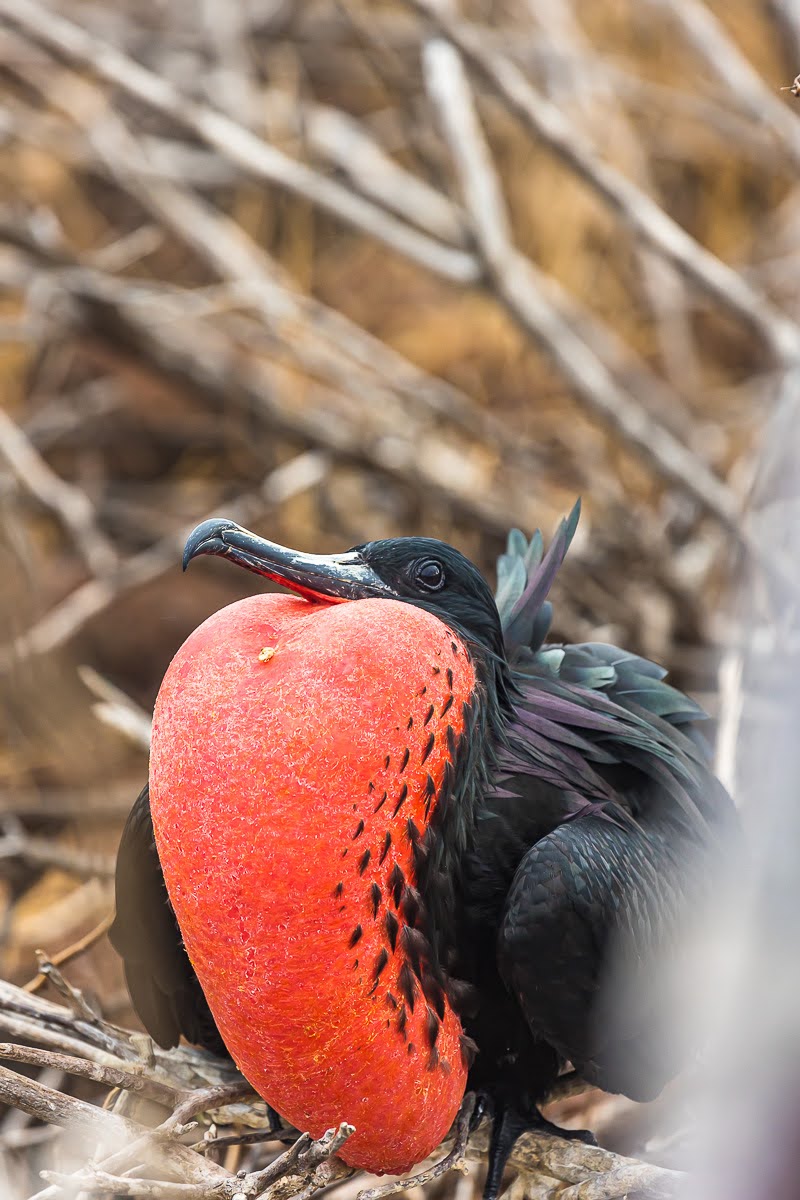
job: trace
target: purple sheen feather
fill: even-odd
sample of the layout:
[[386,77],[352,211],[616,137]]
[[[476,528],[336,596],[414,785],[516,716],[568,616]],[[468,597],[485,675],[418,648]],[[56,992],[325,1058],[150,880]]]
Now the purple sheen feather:
[[557,743],[571,746],[592,760],[609,764],[619,761],[605,749],[581,736],[572,729],[564,725],[551,720],[547,717],[526,710],[524,717],[519,718],[527,728],[535,731]]
[[543,716],[552,721],[607,733],[612,736],[620,732],[619,720],[606,714],[593,711],[578,704],[571,700],[564,699],[549,692],[543,692],[537,696],[527,695],[525,701],[515,706],[515,719],[527,725],[526,715],[530,713],[536,716]]

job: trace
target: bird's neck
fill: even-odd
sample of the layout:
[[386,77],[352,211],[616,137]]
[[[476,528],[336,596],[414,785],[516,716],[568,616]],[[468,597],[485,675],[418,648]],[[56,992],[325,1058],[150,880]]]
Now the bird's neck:
[[421,847],[422,851],[417,864],[417,883],[427,914],[428,935],[437,965],[446,973],[459,967],[454,957],[463,906],[461,895],[465,857],[473,841],[476,819],[496,768],[496,748],[503,741],[509,692],[506,664],[477,645],[469,645],[476,670],[476,687],[465,710],[464,727],[456,748],[452,770],[446,774],[436,808]]

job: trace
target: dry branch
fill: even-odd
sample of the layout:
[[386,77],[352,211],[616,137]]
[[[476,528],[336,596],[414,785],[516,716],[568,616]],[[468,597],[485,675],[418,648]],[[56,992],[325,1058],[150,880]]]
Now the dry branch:
[[[149,1041],[98,1022],[107,1039],[125,1048],[126,1057],[99,1064],[85,1024],[73,1012],[0,983],[0,1031],[6,1026],[10,1007],[28,1014],[31,1043],[46,1041],[54,1025],[66,1031],[71,1044],[81,1049],[71,1055],[0,1043],[0,1058],[41,1067],[53,1066],[106,1087],[151,1097],[169,1113],[153,1131],[115,1112],[107,1111],[0,1067],[0,1100],[43,1122],[68,1126],[110,1146],[101,1159],[71,1175],[47,1173],[54,1186],[40,1192],[37,1200],[55,1200],[64,1187],[92,1192],[112,1189],[119,1195],[231,1200],[242,1197],[301,1195],[304,1199],[353,1173],[333,1157],[353,1128],[344,1124],[315,1142],[306,1134],[266,1165],[235,1176],[177,1140],[191,1119],[211,1110],[215,1125],[266,1129],[267,1116],[261,1101],[254,1107],[237,1102],[250,1090],[240,1077],[230,1078],[231,1067],[201,1051],[186,1047],[168,1053],[149,1046]],[[676,1196],[684,1176],[596,1148],[544,1134],[528,1134],[518,1142],[509,1162],[528,1179],[537,1196],[578,1200],[614,1200],[633,1192],[653,1200]],[[472,1108],[468,1097],[452,1132],[453,1149],[412,1179],[360,1191],[361,1200],[376,1200],[439,1177],[450,1169],[463,1169],[465,1156],[480,1160],[489,1148],[485,1123],[467,1140]],[[131,1167],[146,1164],[148,1178],[131,1181],[124,1173]],[[194,1067],[194,1083],[186,1083]]]
[[566,117],[532,86],[512,60],[492,50],[489,31],[455,17],[437,0],[407,0],[417,11],[429,18],[440,32],[450,40],[487,81],[509,108],[536,137],[540,138],[608,204],[631,233],[641,238],[726,310],[737,315],[761,339],[778,364],[795,362],[800,356],[800,328],[748,284],[744,279],[690,236],[644,192],[608,164],[599,159],[586,139],[574,128]]
[[94,573],[104,574],[113,569],[118,559],[114,548],[98,527],[96,514],[86,494],[81,489],[66,482],[53,472],[19,427],[4,410],[0,408],[0,453],[19,481],[37,500],[55,515],[72,537],[89,570]]
[[414,261],[460,284],[474,280],[474,259],[423,234],[342,185],[281,152],[226,115],[190,100],[162,76],[157,76],[120,51],[33,0],[0,0],[0,17],[54,52],[81,66],[194,133],[228,159],[254,177],[280,187],[321,208],[360,231],[372,236]]

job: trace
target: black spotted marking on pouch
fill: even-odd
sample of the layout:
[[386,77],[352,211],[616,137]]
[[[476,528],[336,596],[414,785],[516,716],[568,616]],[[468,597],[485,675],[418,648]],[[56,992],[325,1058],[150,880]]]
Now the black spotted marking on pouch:
[[334,890],[334,897],[339,898],[343,893],[343,883],[341,880],[336,886]]
[[449,689],[452,691],[453,687],[454,679],[452,668],[448,668],[446,672],[446,676]]
[[413,1014],[415,1002],[416,981],[408,963],[404,961],[398,974],[398,986],[410,1010]]
[[362,937],[363,931],[361,924],[358,924],[351,935],[348,944],[350,949],[354,947]]
[[381,972],[385,970],[386,965],[389,960],[389,952],[384,945],[380,950],[380,953],[375,961],[375,965],[372,969],[372,977],[375,981],[372,991],[377,987]]
[[388,791],[384,790],[380,799],[372,812],[377,813],[386,801],[388,797]]
[[436,1044],[440,1030],[440,1021],[436,1013],[430,1007],[426,1007],[425,1032],[428,1041],[432,1049]]
[[392,815],[396,816],[400,808],[408,797],[408,784],[404,782],[401,788],[398,799],[392,811]]
[[384,768],[388,770],[390,763],[390,755],[387,754],[384,760]]
[[382,865],[388,853],[392,842],[392,836],[390,831],[387,831],[385,835],[379,858],[379,865]]
[[427,685],[423,685],[421,689],[417,692],[418,696],[424,696],[427,692]]
[[434,715],[435,711],[435,707],[431,704],[427,710],[422,724],[426,727]]
[[451,1067],[448,1061],[442,1058],[440,1065],[442,1072],[445,1076],[449,1076],[451,1073]]
[[353,964],[353,970],[357,970],[359,966],[359,960],[357,959],[356,958]]
[[356,840],[358,838],[363,834],[365,826],[365,822],[362,818],[358,823],[354,832],[352,836],[352,840]]
[[341,853],[341,858],[345,858],[346,857],[348,852],[347,848],[345,848]]
[[395,906],[399,906],[405,883],[404,873],[398,864],[395,864],[392,869],[388,878],[388,886],[392,894]]
[[413,1042],[409,1042],[407,1046],[407,1053],[412,1056],[415,1052],[415,1045]]
[[439,1019],[443,1020],[445,1012],[445,997],[443,988],[430,972],[426,972],[423,976],[422,982],[422,990],[429,1005],[433,1007]]
[[478,1048],[477,1044],[473,1039],[462,1033],[459,1037],[459,1044],[462,1061],[465,1069],[469,1070],[473,1063],[478,1052]]
[[403,949],[414,975],[419,979],[422,973],[422,953],[427,947],[427,940],[421,931],[404,926],[401,936]]
[[396,1010],[398,1007],[399,1003],[397,999],[392,992],[387,992],[386,996],[386,1000],[390,1007]]
[[426,819],[428,818],[431,805],[436,793],[436,788],[432,776],[428,773],[423,793],[424,807],[424,814]]
[[398,1030],[405,1039],[408,1019],[408,1014],[404,1005],[400,1010],[397,1022],[397,1028]]
[[399,923],[397,918],[391,910],[387,909],[384,918],[384,923],[386,932],[391,948],[392,952],[395,952],[399,928]]
[[410,756],[410,751],[407,746],[404,751],[403,755],[399,769],[399,773],[402,774],[408,764]]
[[373,917],[377,917],[377,914],[382,898],[380,886],[376,883],[372,883],[370,891],[370,896],[372,908],[372,913]]
[[457,656],[458,654],[458,647],[455,641],[451,641],[451,648],[453,652],[453,654]]
[[421,908],[421,900],[418,891],[410,886],[406,886],[403,891],[401,906],[402,915],[406,923],[412,927],[416,925]]
[[428,740],[422,754],[421,763],[424,764],[432,751],[435,743],[435,733],[431,732]]
[[411,842],[412,857],[412,861],[415,877],[419,878],[424,868],[425,862],[428,856],[429,849],[427,845],[421,841]]
[[454,701],[454,697],[453,694],[450,694],[442,707],[440,711],[440,717],[444,717],[451,707]]
[[368,792],[370,792],[374,791],[375,787],[374,782],[370,781],[368,785]]
[[439,1064],[439,1054],[438,1049],[434,1046],[431,1050],[427,1064],[427,1070],[434,1071]]
[[420,832],[412,818],[408,818],[406,826],[406,832],[409,842],[413,845],[419,842],[420,836]]
[[446,735],[448,751],[451,759],[455,758],[457,749],[457,738],[454,730],[452,726],[448,724],[446,731]]
[[360,858],[358,864],[358,873],[363,875],[369,863],[371,856],[371,850],[368,848]]
[[408,732],[409,731],[411,730],[413,726],[414,720],[413,716],[411,716],[408,720],[406,728]]

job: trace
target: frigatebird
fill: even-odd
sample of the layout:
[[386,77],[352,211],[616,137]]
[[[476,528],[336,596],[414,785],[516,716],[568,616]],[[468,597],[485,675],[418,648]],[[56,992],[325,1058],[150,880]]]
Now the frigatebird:
[[[578,524],[578,504],[544,553],[542,537],[512,532],[499,563],[496,596],[476,567],[452,546],[420,536],[373,541],[334,556],[303,554],[265,540],[222,518],[201,523],[185,543],[184,568],[198,555],[220,555],[296,593],[262,594],[222,609],[190,636],[168,670],[156,704],[149,782],[131,812],[119,850],[112,942],[123,958],[133,1003],[148,1032],[164,1047],[182,1036],[215,1052],[229,1051],[249,1081],[285,1119],[315,1134],[343,1119],[357,1127],[342,1156],[374,1171],[401,1171],[436,1148],[469,1086],[494,1118],[486,1196],[494,1200],[509,1151],[524,1129],[550,1129],[538,1109],[569,1064],[588,1083],[641,1101],[655,1096],[683,1065],[689,1048],[662,1035],[667,993],[654,982],[702,888],[718,832],[732,823],[732,802],[711,772],[693,724],[705,714],[666,680],[663,668],[610,645],[549,643],[550,589]],[[624,969],[622,991],[607,986]]]

